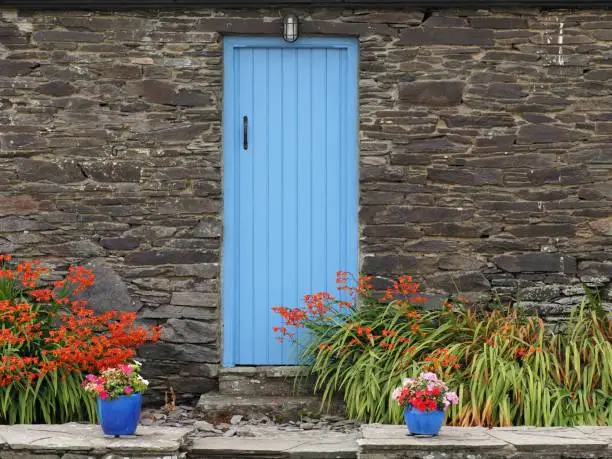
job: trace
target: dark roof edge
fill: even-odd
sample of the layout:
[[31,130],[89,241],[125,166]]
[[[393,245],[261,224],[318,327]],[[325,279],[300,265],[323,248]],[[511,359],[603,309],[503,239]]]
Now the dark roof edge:
[[49,9],[124,9],[147,8],[250,8],[277,7],[341,7],[364,8],[383,7],[398,8],[402,7],[413,8],[522,8],[526,7],[543,8],[569,8],[612,7],[612,2],[601,0],[319,0],[272,0],[266,1],[256,0],[102,0],[0,0],[0,8]]

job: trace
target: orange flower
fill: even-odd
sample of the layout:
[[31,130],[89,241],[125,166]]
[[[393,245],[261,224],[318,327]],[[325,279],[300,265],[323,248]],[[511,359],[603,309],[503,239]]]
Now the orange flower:
[[[0,329],[0,344],[14,346],[15,355],[5,355],[0,358],[0,387],[19,382],[29,384],[51,371],[58,371],[60,377],[72,372],[99,371],[125,362],[134,356],[136,347],[159,338],[161,331],[159,327],[147,328],[135,325],[136,314],[111,311],[98,315],[92,310],[87,308],[87,302],[80,300],[73,300],[68,296],[57,298],[56,291],[50,288],[35,288],[41,276],[47,270],[40,267],[40,261],[18,263],[14,271],[3,270],[4,278],[13,280],[18,288],[33,289],[24,291],[30,302],[23,302],[20,297],[0,301],[0,320],[9,325]],[[93,284],[93,274],[83,268],[73,267],[66,278],[71,286],[75,286],[77,292]],[[38,304],[52,301],[60,308],[56,310],[47,306],[42,307]],[[10,261],[10,257],[2,255],[2,262]],[[25,343],[33,342],[33,346],[20,347]],[[61,281],[55,287],[63,287],[65,282]]]

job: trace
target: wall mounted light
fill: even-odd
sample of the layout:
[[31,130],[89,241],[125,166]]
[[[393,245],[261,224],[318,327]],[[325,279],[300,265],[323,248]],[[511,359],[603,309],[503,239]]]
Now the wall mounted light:
[[299,22],[297,16],[293,14],[288,14],[283,19],[283,36],[284,40],[291,43],[296,41],[299,36]]

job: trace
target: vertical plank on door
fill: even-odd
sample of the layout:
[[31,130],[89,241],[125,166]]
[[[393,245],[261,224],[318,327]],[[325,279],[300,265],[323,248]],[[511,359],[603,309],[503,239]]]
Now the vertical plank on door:
[[[312,49],[298,49],[297,84],[298,88],[297,103],[297,127],[298,187],[297,206],[298,210],[297,229],[298,253],[298,292],[312,292],[313,287],[312,278],[312,260],[311,256],[313,252],[312,233],[313,220],[312,215],[313,202],[312,195],[312,168],[313,164],[312,129],[312,80],[310,71],[312,67]],[[303,330],[297,329],[297,336],[298,342],[303,342],[307,338]]]
[[[254,297],[254,315],[251,325],[253,329],[253,341],[263,343],[257,346],[249,346],[253,355],[252,359],[253,363],[265,363],[270,361],[269,350],[273,348],[266,341],[268,337],[272,335],[269,323],[270,311],[270,298],[267,285],[273,280],[269,278],[270,259],[269,254],[269,227],[268,223],[269,205],[269,191],[268,187],[270,182],[268,171],[269,158],[268,137],[268,76],[268,49],[262,48],[256,48],[253,52],[254,71],[253,80],[253,118],[249,125],[252,132],[252,150],[248,153],[253,156],[254,168],[254,182],[253,195],[254,203],[253,242],[255,263],[253,267],[253,284],[257,293]],[[268,331],[263,337],[261,331]]]
[[253,343],[255,338],[252,326],[256,309],[253,301],[255,297],[255,286],[253,281],[254,263],[254,236],[253,232],[254,216],[254,176],[253,171],[255,159],[252,144],[253,133],[251,128],[248,137],[249,149],[245,151],[243,147],[242,117],[247,116],[249,125],[253,125],[254,71],[254,49],[242,48],[238,50],[239,58],[238,86],[237,90],[239,103],[239,122],[241,134],[238,157],[239,179],[239,207],[238,216],[239,242],[238,246],[239,254],[238,274],[240,281],[238,287],[238,308],[237,325],[239,332],[238,337],[239,343],[238,348],[240,361],[251,361],[254,357]]
[[[283,166],[282,131],[282,91],[278,90],[282,87],[282,50],[277,48],[270,48],[267,68],[270,90],[268,94],[268,124],[267,128],[269,139],[268,151],[269,162],[267,166],[269,173],[269,213],[267,217],[269,224],[269,242],[270,246],[269,259],[269,281],[268,288],[270,296],[270,308],[274,306],[290,306],[282,304],[282,289],[285,282],[283,260],[282,232],[283,207],[283,185],[282,174]],[[290,345],[286,343],[280,343],[276,341],[276,335],[270,327],[265,343],[269,350],[270,361],[277,362],[282,362],[286,361]],[[271,326],[282,326],[280,316],[271,312]]]

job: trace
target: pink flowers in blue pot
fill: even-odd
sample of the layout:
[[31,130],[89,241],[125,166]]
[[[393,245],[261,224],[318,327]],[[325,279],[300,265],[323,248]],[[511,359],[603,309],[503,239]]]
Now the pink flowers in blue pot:
[[456,393],[449,390],[446,384],[437,378],[435,373],[424,372],[420,374],[418,378],[405,378],[401,386],[395,389],[391,396],[404,410],[404,418],[410,434],[415,435],[437,435],[443,425],[445,416],[444,411],[451,406],[459,403],[459,399]]
[[134,434],[140,416],[142,400],[142,393],[146,391],[149,382],[140,375],[141,364],[135,361],[131,364],[121,364],[114,368],[110,368],[102,371],[100,376],[90,374],[86,376],[83,385],[86,392],[97,397],[98,414],[104,434],[116,436]]

